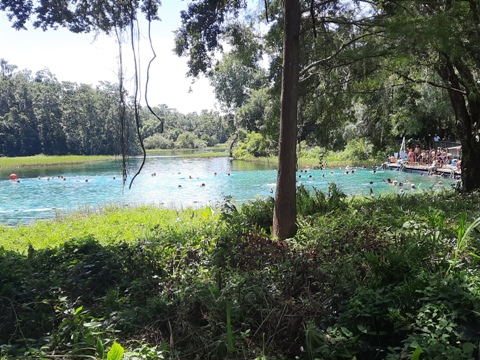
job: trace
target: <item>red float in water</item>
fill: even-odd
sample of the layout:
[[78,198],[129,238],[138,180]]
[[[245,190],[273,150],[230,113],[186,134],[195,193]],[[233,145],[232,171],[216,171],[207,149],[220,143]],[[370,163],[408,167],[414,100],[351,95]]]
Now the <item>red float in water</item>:
[[13,180],[17,179],[17,175],[15,174],[10,174],[10,179]]

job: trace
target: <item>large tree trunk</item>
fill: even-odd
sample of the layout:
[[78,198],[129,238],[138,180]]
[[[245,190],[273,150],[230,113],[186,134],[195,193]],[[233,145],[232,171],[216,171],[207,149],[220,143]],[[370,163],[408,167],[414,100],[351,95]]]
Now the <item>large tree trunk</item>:
[[[456,119],[458,133],[462,146],[462,161],[461,165],[462,175],[462,186],[465,191],[472,191],[480,189],[480,141],[479,137],[480,119],[480,100],[473,77],[468,68],[463,63],[458,61],[454,64],[447,60],[444,64],[437,68],[438,73],[442,79],[449,87],[448,93],[452,104]],[[464,93],[459,89],[465,89]],[[462,82],[458,77],[462,77]]]
[[282,77],[281,104],[278,170],[273,221],[273,235],[281,241],[294,235],[296,231],[296,160],[297,108],[299,73],[299,55],[300,43],[299,39],[301,15],[300,0],[284,0],[284,17],[285,21],[284,28],[283,64]]

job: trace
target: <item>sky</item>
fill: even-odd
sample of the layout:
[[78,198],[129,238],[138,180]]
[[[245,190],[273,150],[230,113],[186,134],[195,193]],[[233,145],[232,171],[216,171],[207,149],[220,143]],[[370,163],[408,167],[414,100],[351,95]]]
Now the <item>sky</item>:
[[[33,75],[40,70],[47,68],[55,75],[58,81],[68,81],[96,85],[100,81],[118,82],[118,47],[114,36],[87,34],[74,34],[65,29],[41,31],[28,24],[26,30],[14,30],[3,12],[0,12],[0,58],[7,60],[9,64],[18,66],[18,70],[31,70]],[[180,11],[187,8],[188,1],[168,0],[162,2],[159,12],[161,21],[152,22],[151,29],[152,39],[157,57],[151,66],[148,99],[150,106],[163,104],[184,114],[206,110],[218,109],[213,90],[205,78],[197,79],[192,85],[192,79],[185,76],[188,69],[185,58],[179,58],[173,53],[174,43],[173,31],[180,26]],[[145,20],[140,25],[141,38],[140,43],[140,54],[141,66],[140,71],[141,81],[145,81],[147,66],[152,54],[147,39],[147,24]],[[124,66],[126,70],[126,79],[133,79],[134,69],[130,44],[124,44]],[[130,81],[130,94],[133,94],[132,82]],[[144,103],[144,90],[142,85],[142,103]]]

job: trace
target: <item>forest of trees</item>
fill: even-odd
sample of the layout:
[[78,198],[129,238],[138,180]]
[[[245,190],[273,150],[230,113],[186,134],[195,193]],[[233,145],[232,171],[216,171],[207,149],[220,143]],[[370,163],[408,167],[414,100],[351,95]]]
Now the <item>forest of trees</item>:
[[[76,154],[88,155],[111,154],[118,154],[120,150],[119,93],[118,84],[103,82],[96,86],[60,81],[49,70],[42,70],[33,75],[29,70],[17,70],[16,66],[4,59],[0,59],[0,156],[29,156],[39,154],[55,155]],[[145,108],[140,108],[139,113],[142,137],[147,148],[200,148],[226,142],[232,131],[232,124],[227,121],[228,117],[209,111],[204,111],[200,114],[194,113],[185,115],[164,105],[159,105],[153,109],[164,120],[164,125]],[[126,114],[130,128],[127,132],[130,136],[128,154],[139,153],[139,145],[135,135],[132,108],[130,107]]]

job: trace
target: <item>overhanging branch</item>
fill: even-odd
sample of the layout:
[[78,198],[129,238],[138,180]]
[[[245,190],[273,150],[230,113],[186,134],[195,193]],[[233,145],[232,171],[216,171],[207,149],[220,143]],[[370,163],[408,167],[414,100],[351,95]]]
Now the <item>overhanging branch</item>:
[[422,79],[416,79],[412,78],[405,74],[401,73],[397,71],[394,71],[394,74],[408,81],[419,84],[427,84],[435,87],[444,89],[457,92],[463,95],[467,95],[466,91],[456,88],[433,82],[428,80]]
[[364,34],[353,39],[344,44],[333,54],[325,58],[316,61],[308,65],[303,69],[301,70],[300,75],[301,78],[311,69],[321,65],[331,60],[336,57],[343,51],[351,45],[356,42],[368,36],[374,35],[377,34],[382,33],[382,31],[377,31],[379,32],[367,33],[369,34]]

